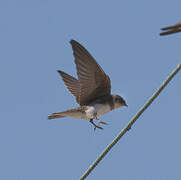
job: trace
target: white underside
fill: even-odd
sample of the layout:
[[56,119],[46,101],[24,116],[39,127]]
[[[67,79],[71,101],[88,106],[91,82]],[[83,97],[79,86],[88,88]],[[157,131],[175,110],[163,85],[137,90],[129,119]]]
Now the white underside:
[[109,105],[96,104],[92,106],[88,106],[88,109],[84,112],[86,112],[86,119],[91,119],[102,115],[110,111],[111,110]]

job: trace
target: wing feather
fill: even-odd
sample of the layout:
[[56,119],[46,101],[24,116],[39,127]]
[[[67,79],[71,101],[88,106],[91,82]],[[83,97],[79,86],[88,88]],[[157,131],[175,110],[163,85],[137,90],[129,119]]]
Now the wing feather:
[[84,105],[88,104],[99,97],[104,96],[110,94],[111,88],[110,78],[108,77],[100,66],[87,50],[80,44],[74,40],[71,40],[70,42],[72,46],[73,52],[75,59],[75,63],[76,65],[78,78],[80,82],[80,97],[79,101],[80,105]]
[[64,83],[69,91],[70,91],[73,96],[75,96],[76,100],[79,105],[80,101],[79,103],[80,89],[80,84],[79,80],[78,80],[75,78],[62,71],[58,70],[58,72],[61,76],[64,82]]

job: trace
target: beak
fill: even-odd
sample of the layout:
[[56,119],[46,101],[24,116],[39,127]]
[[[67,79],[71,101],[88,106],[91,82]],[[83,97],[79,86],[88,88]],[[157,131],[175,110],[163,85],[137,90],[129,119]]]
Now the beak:
[[125,106],[128,107],[128,106],[125,102]]

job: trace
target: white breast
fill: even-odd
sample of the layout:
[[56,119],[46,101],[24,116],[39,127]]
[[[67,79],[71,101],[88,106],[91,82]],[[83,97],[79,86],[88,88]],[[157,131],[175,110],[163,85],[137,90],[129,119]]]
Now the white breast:
[[96,110],[94,106],[87,106],[87,110],[85,111],[86,113],[86,118],[84,119],[91,119],[95,118],[96,114]]
[[97,113],[97,116],[100,116],[110,111],[111,110],[109,105],[96,104],[95,106],[94,104],[95,109]]
[[86,106],[88,107],[86,111],[85,110],[86,114],[86,118],[84,119],[91,119],[102,115],[110,111],[111,110],[109,105],[96,104],[91,106]]

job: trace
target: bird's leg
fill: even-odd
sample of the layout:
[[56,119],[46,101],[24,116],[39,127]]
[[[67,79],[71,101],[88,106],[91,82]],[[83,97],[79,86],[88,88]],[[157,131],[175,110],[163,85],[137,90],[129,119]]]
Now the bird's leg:
[[108,123],[102,121],[96,117],[95,119],[98,121],[98,126],[101,122],[101,124],[108,125]]
[[95,128],[104,129],[98,125],[96,125],[93,121],[93,119],[88,120],[90,121],[90,124],[91,122],[94,126],[94,131],[97,129]]

